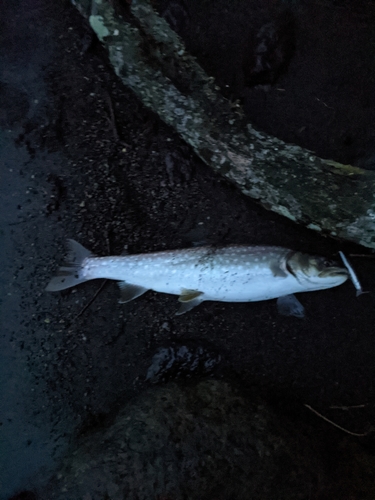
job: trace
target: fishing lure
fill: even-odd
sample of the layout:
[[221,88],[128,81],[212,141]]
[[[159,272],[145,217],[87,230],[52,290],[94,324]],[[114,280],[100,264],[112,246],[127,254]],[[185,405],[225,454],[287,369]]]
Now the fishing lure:
[[339,254],[343,262],[343,263],[347,269],[351,280],[356,290],[356,294],[357,298],[360,294],[367,293],[369,292],[363,290],[360,282],[351,265],[342,251],[339,251]]

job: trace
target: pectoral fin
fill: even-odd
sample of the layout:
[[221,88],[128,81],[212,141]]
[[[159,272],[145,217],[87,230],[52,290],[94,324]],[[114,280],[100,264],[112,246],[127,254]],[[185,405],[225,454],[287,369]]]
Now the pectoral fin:
[[187,302],[183,302],[180,307],[178,311],[177,310],[176,315],[181,315],[189,311],[201,303],[204,300],[200,297],[196,297],[196,298],[191,300]]
[[272,272],[275,277],[282,277],[284,278],[288,276],[286,272],[280,267],[280,263],[277,261],[275,261],[271,263],[270,268]]
[[121,303],[125,303],[130,301],[140,296],[145,293],[148,289],[137,285],[130,284],[124,281],[117,282],[121,292],[121,297],[119,301]]
[[178,300],[183,303],[192,301],[193,300],[197,298],[203,294],[203,292],[196,290],[186,289],[182,288],[181,293]]
[[200,304],[203,300],[203,292],[195,290],[182,289],[181,294],[178,300],[182,303],[176,315],[180,315],[185,313],[189,311],[193,308]]
[[305,314],[304,313],[305,310],[304,307],[293,294],[292,294],[277,298],[277,307],[279,313],[285,316],[294,316],[300,318],[304,318]]

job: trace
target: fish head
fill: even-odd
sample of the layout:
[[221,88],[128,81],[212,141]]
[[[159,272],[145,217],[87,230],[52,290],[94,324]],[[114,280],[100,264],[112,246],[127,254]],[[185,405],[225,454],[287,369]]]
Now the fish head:
[[306,285],[306,291],[324,289],[334,287],[340,285],[346,281],[349,276],[349,274],[346,268],[341,266],[338,262],[324,257],[311,255],[299,252],[294,252],[287,258],[286,265],[286,269],[302,284]]

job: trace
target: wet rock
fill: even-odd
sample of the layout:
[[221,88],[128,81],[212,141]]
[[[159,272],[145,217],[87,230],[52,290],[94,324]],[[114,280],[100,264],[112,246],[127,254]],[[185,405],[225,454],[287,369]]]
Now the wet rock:
[[183,0],[169,0],[166,5],[161,14],[164,17],[171,27],[176,33],[181,34],[189,28],[190,22],[190,18],[187,3]]
[[106,429],[85,437],[66,458],[64,464],[42,494],[44,500],[71,500],[89,498],[93,500],[108,498],[112,500],[149,500],[153,498],[194,499],[287,499],[322,498],[317,496],[325,486],[326,477],[320,460],[311,444],[291,426],[287,429],[276,415],[265,405],[243,396],[230,383],[214,380],[207,380],[185,388],[173,383],[146,391],[142,396],[122,409],[113,424]]
[[167,346],[159,348],[153,357],[150,367],[148,369],[146,379],[152,383],[164,382],[184,378],[200,377],[212,374],[222,361],[222,356],[211,348],[203,345],[194,341],[187,341],[183,342],[173,342]]
[[273,85],[277,80],[287,69],[295,50],[295,20],[293,14],[289,11],[285,11],[272,21],[263,25],[249,45],[249,47],[243,65],[245,81],[247,87]]

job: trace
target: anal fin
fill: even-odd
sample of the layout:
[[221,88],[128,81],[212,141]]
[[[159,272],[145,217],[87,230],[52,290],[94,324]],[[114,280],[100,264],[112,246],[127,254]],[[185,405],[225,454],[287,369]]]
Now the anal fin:
[[147,288],[136,285],[130,284],[125,281],[119,281],[118,285],[120,289],[121,295],[119,302],[121,303],[125,303],[130,301],[140,296],[149,290]]
[[304,307],[295,296],[294,294],[289,294],[291,295],[287,295],[277,298],[277,305],[278,311],[281,315],[288,316],[294,316],[300,318],[304,318],[305,314],[305,310]]
[[286,278],[288,276],[284,269],[283,270],[280,266],[280,263],[276,261],[275,261],[271,263],[270,268],[272,272],[273,276],[278,277]]

